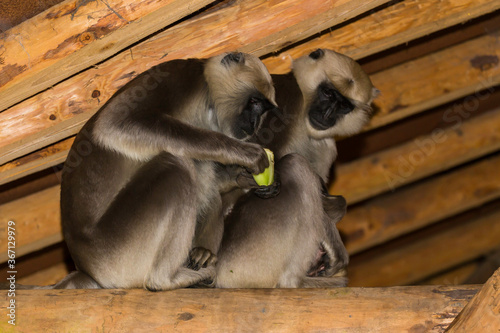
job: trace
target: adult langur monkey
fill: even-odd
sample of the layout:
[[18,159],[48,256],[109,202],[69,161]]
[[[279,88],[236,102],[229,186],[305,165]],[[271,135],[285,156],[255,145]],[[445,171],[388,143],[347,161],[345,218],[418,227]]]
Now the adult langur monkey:
[[[289,154],[280,159],[275,166],[280,175],[280,194],[271,199],[262,199],[250,191],[240,198],[226,219],[226,227],[216,266],[216,287],[229,288],[283,288],[344,286],[348,283],[345,276],[333,276],[348,264],[348,256],[335,225],[344,216],[346,209],[346,200],[341,196],[330,196],[322,193],[322,183],[320,178],[312,169],[308,161],[299,154]],[[320,245],[326,254],[317,257]]]
[[[188,286],[202,280],[213,278],[214,271],[213,264],[196,271],[185,266],[192,247],[200,247],[204,264],[212,253],[216,253],[222,237],[222,223],[220,191],[232,185],[234,179],[224,179],[216,169],[222,165],[232,164],[242,166],[242,173],[261,173],[268,164],[268,159],[263,149],[257,144],[246,142],[260,126],[262,114],[276,107],[271,78],[265,67],[257,57],[241,53],[227,53],[207,59],[176,60],[163,63],[138,76],[122,88],[91,118],[78,135],[69,154],[62,176],[61,205],[63,232],[70,252],[78,270],[57,284],[55,288],[129,288],[142,287],[152,290],[165,290]],[[211,237],[195,237],[195,233],[207,233]]]
[[[348,255],[335,225],[345,213],[345,201],[338,196],[329,196],[325,186],[321,199],[324,209],[318,209],[319,195],[317,181],[307,185],[307,180],[314,178],[310,172],[302,177],[293,164],[290,170],[278,164],[276,169],[282,180],[280,196],[263,201],[248,194],[240,199],[234,207],[227,205],[226,232],[218,256],[216,286],[221,287],[253,287],[300,286],[304,287],[327,286],[344,286],[347,282],[344,269],[348,263]],[[368,119],[371,111],[370,103],[380,93],[373,86],[368,76],[355,61],[348,57],[330,50],[319,49],[293,62],[293,72],[282,75],[272,75],[276,90],[276,100],[283,113],[279,116],[267,114],[257,134],[258,142],[273,151],[277,160],[290,153],[300,154],[307,160],[323,182],[327,182],[330,168],[337,155],[335,137],[351,135],[359,132]],[[303,169],[307,169],[298,158],[288,158],[282,165],[290,166],[291,161],[297,161]],[[310,246],[321,250],[319,257],[310,254]],[[325,215],[330,217],[326,230],[318,221],[328,221]],[[233,193],[229,193],[224,200],[230,202]],[[310,196],[309,202],[304,197],[304,192]],[[306,257],[301,256],[301,252],[308,252]],[[331,278],[318,278],[320,274]],[[259,253],[267,253],[261,259]],[[317,210],[309,210],[311,205]]]

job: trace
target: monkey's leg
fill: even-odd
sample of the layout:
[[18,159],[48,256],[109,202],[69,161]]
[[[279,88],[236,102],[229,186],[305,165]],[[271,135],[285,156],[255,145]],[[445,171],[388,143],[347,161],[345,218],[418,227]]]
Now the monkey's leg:
[[87,241],[84,248],[78,250],[84,260],[76,265],[90,275],[104,288],[126,288],[143,287],[154,290],[163,290],[187,286],[199,281],[212,277],[213,272],[206,269],[195,271],[182,267],[187,260],[194,236],[197,214],[197,193],[196,170],[191,160],[177,157],[167,153],[162,153],[151,160],[136,173],[125,187],[121,190],[99,222]]
[[349,279],[345,276],[333,276],[329,277],[304,277],[300,286],[302,288],[325,288],[342,287],[346,287]]

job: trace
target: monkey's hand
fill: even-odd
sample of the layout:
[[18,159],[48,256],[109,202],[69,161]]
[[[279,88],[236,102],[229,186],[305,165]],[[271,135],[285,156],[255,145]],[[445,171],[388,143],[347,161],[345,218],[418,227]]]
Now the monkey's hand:
[[269,160],[267,154],[263,148],[259,145],[254,143],[242,142],[242,146],[240,150],[242,161],[238,164],[246,168],[252,174],[259,174],[263,172],[269,165]]
[[204,268],[208,266],[214,266],[217,261],[217,257],[209,250],[202,247],[196,247],[191,250],[189,257],[189,261],[187,267],[194,270],[198,270],[203,267]]

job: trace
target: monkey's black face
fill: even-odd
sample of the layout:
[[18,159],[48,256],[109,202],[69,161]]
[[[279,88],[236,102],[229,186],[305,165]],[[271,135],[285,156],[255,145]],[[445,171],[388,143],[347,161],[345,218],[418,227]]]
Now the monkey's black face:
[[309,110],[309,119],[312,126],[318,130],[325,130],[332,127],[343,117],[352,111],[355,107],[349,99],[345,97],[336,89],[332,83],[328,82],[323,82],[318,86],[315,98]]
[[261,123],[262,116],[267,112],[276,109],[276,106],[271,103],[264,95],[259,92],[255,92],[249,96],[245,105],[242,111],[238,117],[234,126],[234,131],[235,137],[239,139],[243,139],[253,135],[259,127]]

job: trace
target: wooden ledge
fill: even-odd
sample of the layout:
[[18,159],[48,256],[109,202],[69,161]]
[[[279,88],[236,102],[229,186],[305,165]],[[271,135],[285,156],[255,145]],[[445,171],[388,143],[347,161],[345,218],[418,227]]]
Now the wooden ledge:
[[[86,332],[122,332],[126,331],[143,332],[170,332],[174,330],[194,332],[234,332],[238,331],[259,332],[329,331],[384,332],[442,332],[480,289],[479,285],[463,286],[425,286],[378,288],[298,289],[185,289],[163,292],[151,292],[140,290],[21,290],[15,291],[16,326],[9,325],[6,315],[0,323],[0,331],[33,332],[37,331]],[[1,308],[6,309],[11,298],[6,293],[1,300]]]

